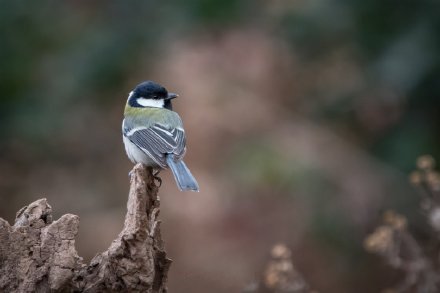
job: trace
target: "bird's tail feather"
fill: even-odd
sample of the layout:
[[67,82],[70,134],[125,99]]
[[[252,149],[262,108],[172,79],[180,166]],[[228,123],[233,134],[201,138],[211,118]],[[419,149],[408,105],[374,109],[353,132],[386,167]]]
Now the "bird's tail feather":
[[195,191],[199,192],[199,187],[197,182],[183,161],[184,160],[174,160],[174,155],[169,153],[166,157],[167,163],[170,168],[171,169],[178,187],[182,191]]

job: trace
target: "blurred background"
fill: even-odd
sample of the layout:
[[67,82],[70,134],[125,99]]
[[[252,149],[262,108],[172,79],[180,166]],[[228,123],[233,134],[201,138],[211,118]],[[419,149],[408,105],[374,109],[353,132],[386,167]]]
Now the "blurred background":
[[163,185],[160,189],[162,228],[167,250],[173,261],[169,277],[169,292],[239,292],[251,281],[259,278],[274,243],[285,243],[292,251],[293,261],[310,285],[321,292],[376,292],[394,282],[399,275],[385,266],[381,259],[364,251],[362,243],[384,210],[391,207],[411,218],[411,229],[423,238],[426,233],[418,208],[419,195],[409,186],[407,176],[419,154],[429,153],[440,159],[440,6],[438,1],[380,0],[277,0],[255,1],[244,0],[134,1],[0,1],[0,216],[12,223],[20,207],[45,196],[53,208],[56,218],[66,213],[78,214],[81,219],[76,249],[87,260],[106,249],[122,228],[129,185],[128,173],[132,165],[126,157],[121,138],[121,121],[127,94],[142,80],[155,80],[180,96],[173,104],[184,120],[188,143],[186,161],[201,185],[201,193],[179,193],[169,172],[162,172]]

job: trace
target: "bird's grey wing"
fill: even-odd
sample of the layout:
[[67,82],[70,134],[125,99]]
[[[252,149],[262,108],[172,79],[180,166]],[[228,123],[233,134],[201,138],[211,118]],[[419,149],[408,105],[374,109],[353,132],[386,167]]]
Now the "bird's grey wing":
[[176,127],[171,129],[162,124],[158,123],[152,125],[149,127],[142,127],[125,130],[124,128],[124,134],[126,137],[143,151],[153,160],[159,165],[164,168],[166,167],[166,154],[172,153],[178,158],[182,157],[186,150],[185,144],[186,142],[184,130]]

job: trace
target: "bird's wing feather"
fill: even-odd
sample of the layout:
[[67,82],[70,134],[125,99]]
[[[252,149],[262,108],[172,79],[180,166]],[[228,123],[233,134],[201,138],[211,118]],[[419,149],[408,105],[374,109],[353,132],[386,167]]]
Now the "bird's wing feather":
[[141,149],[158,164],[164,168],[166,165],[165,155],[169,153],[173,154],[178,158],[183,156],[186,150],[185,143],[185,135],[183,129],[177,128],[169,128],[159,122],[148,127],[142,127],[130,129],[124,128],[124,135],[132,142]]

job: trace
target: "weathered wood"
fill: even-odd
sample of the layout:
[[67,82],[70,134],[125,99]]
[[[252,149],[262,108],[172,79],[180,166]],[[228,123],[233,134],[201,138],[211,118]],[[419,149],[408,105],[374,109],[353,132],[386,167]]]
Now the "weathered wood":
[[66,214],[56,221],[52,221],[52,209],[45,199],[40,199],[23,208],[18,212],[13,227],[6,221],[0,218],[0,292],[113,292],[117,291],[142,292],[166,292],[167,275],[171,260],[167,258],[160,232],[158,188],[155,184],[152,170],[138,164],[131,171],[131,183],[127,207],[127,212],[123,229],[107,250],[97,255],[89,265],[85,265],[75,249],[75,237],[78,231],[79,217],[71,214]]

